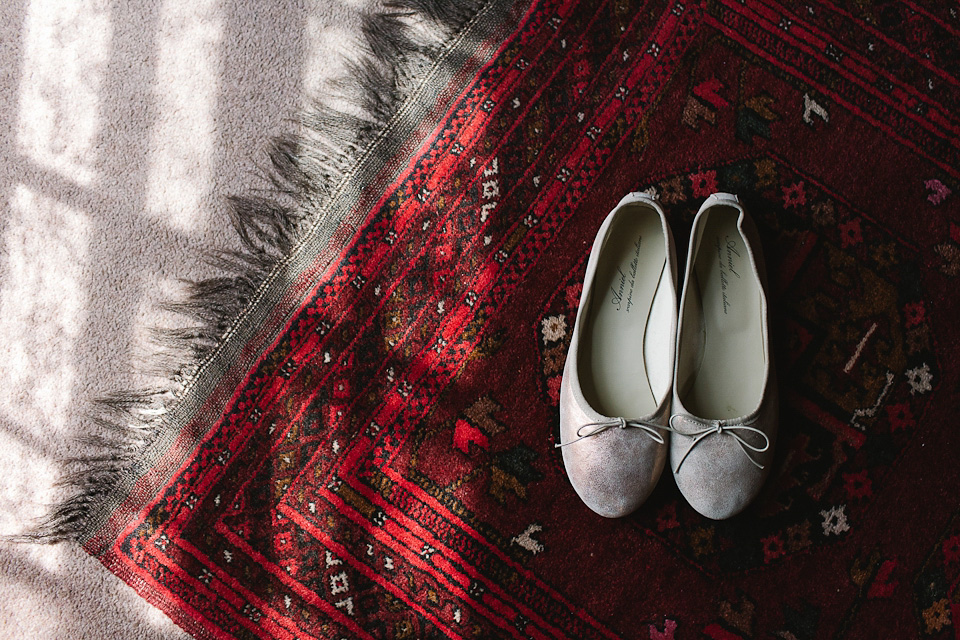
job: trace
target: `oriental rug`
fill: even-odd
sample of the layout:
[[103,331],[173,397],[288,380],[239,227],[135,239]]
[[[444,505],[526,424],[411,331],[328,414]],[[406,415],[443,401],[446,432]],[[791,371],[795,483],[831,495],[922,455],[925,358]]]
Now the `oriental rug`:
[[[356,112],[306,114],[303,135],[279,141],[273,154],[276,197],[235,199],[237,229],[248,251],[219,257],[228,275],[202,284],[180,308],[196,313],[201,326],[167,336],[191,353],[163,394],[127,393],[105,401],[97,424],[102,455],[87,460],[76,474],[77,496],[54,515],[48,536],[73,539],[190,633],[203,638],[960,638],[960,444],[957,436],[960,242],[960,22],[955,4],[932,1],[622,0],[493,0],[480,3],[410,2],[369,22],[370,59],[357,65]],[[782,410],[775,468],[758,502],[730,521],[707,521],[685,505],[668,472],[649,501],[627,519],[605,520],[583,506],[566,480],[558,450],[558,389],[590,244],[602,219],[622,195],[646,189],[664,203],[682,256],[693,214],[711,191],[737,192],[759,224],[768,258]]]

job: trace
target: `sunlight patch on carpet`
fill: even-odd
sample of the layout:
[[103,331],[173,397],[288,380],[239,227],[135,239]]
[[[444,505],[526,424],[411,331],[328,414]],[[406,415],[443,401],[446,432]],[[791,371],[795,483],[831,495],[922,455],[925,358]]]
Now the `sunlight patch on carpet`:
[[18,140],[21,151],[32,160],[82,185],[90,185],[96,177],[97,141],[100,126],[101,88],[111,49],[112,24],[109,5],[95,0],[82,0],[66,3],[49,0],[32,0],[28,9],[24,29],[24,57],[20,100]]

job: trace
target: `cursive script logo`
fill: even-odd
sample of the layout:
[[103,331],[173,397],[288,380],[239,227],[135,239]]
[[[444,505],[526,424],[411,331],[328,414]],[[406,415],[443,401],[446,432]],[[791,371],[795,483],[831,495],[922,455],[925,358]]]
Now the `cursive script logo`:
[[[730,282],[730,273],[738,279],[742,278],[735,268],[735,259],[742,257],[737,249],[737,241],[727,236],[725,238],[725,246],[721,247],[720,240],[718,236],[715,241],[719,264],[720,278],[723,308],[724,314],[727,314],[731,303],[728,297],[728,289]],[[723,254],[725,248],[725,261]]]
[[728,236],[726,236],[726,246],[727,264],[729,271],[739,279],[741,277],[734,267],[734,256],[740,259],[740,254],[736,249],[737,244],[736,240],[732,239]]
[[611,302],[616,307],[617,311],[621,310],[623,298],[623,293],[626,282],[626,276],[620,267],[618,267],[619,279],[615,288],[611,286],[612,297]]
[[633,304],[633,294],[636,282],[637,271],[639,263],[639,257],[642,241],[642,235],[633,244],[634,250],[632,259],[628,263],[629,277],[620,266],[617,270],[619,278],[611,289],[612,296],[611,302],[619,312],[622,308],[624,297],[624,292],[628,285],[626,297],[626,312],[629,313]]
[[634,242],[634,256],[629,264],[630,278],[630,286],[629,293],[627,297],[627,305],[626,310],[628,313],[633,305],[633,294],[635,286],[637,272],[639,259],[639,255],[642,241],[642,235]]

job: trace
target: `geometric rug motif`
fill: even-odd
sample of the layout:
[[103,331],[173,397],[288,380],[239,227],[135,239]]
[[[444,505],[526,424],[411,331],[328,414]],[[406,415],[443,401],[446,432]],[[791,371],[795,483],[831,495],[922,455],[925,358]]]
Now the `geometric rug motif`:
[[[960,620],[960,511],[957,511],[944,531],[930,548],[924,550],[927,557],[913,584],[916,614],[918,619],[918,626],[924,638],[956,638],[956,632],[951,630],[955,622]],[[893,567],[885,566],[887,575]]]

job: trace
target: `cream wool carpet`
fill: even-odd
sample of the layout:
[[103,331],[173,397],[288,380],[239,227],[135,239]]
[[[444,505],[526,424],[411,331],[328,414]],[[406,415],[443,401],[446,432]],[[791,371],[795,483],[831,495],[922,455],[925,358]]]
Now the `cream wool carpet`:
[[[91,400],[117,389],[149,387],[150,378],[137,367],[149,359],[149,328],[177,326],[181,319],[159,307],[182,292],[181,280],[207,277],[214,271],[200,260],[203,253],[232,243],[225,196],[266,187],[257,168],[265,165],[269,138],[295,128],[292,118],[311,96],[323,95],[330,79],[344,72],[344,62],[359,32],[361,12],[374,8],[372,0],[134,0],[6,0],[0,4],[0,123],[0,186],[3,210],[0,216],[0,537],[26,532],[63,493],[56,485],[64,459],[84,452],[75,439],[90,430],[84,416]],[[186,634],[73,543],[36,545],[0,542],[0,638],[59,639],[181,638]]]

